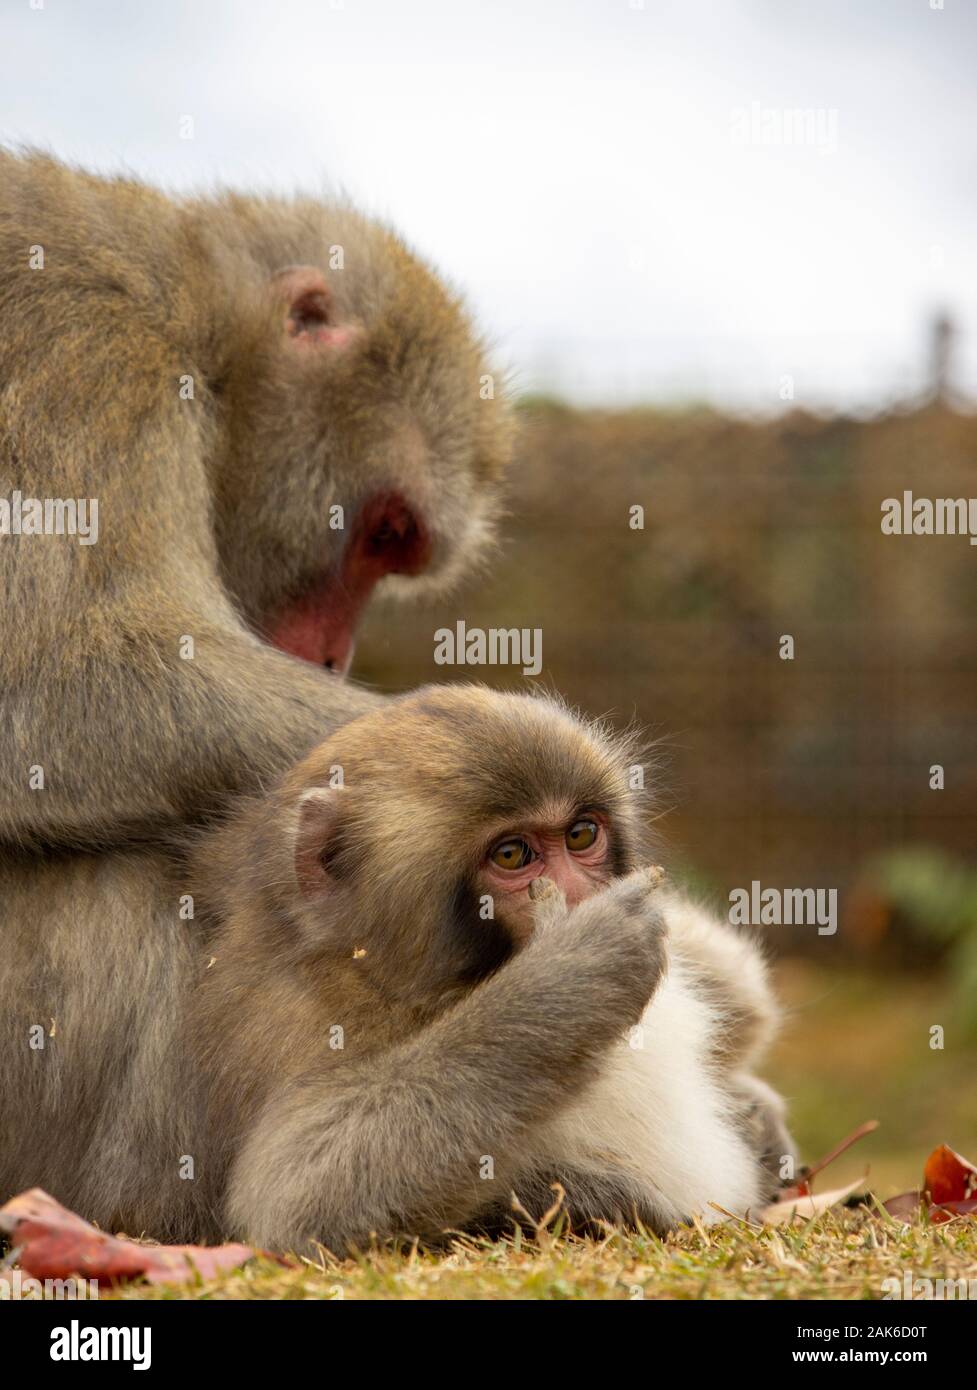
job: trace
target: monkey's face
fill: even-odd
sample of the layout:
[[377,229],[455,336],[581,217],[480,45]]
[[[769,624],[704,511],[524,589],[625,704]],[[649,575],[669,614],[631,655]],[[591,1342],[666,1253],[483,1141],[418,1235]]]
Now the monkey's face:
[[229,372],[228,449],[219,466],[217,532],[224,579],[254,629],[272,644],[297,657],[344,672],[351,661],[356,625],[378,583],[395,590],[406,582],[445,585],[471,565],[491,542],[498,507],[497,490],[511,445],[503,392],[486,395],[484,354],[462,309],[437,280],[386,232],[347,213],[335,213],[326,242],[345,245],[344,267],[291,266],[271,276],[256,307],[248,343]]
[[514,827],[493,841],[477,872],[478,896],[489,895],[494,902],[496,917],[502,921],[516,942],[524,942],[532,933],[533,909],[529,894],[530,883],[541,877],[549,878],[560,890],[571,908],[604,886],[615,873],[611,845],[622,829],[610,823],[608,812],[584,806],[573,810],[569,816],[559,811]]
[[285,786],[286,797],[300,808],[293,861],[312,938],[351,958],[388,993],[432,998],[490,974],[531,937],[535,917],[529,886],[543,875],[557,883],[571,907],[638,864],[642,807],[628,787],[628,763],[636,754],[627,740],[580,721],[552,701],[489,691],[478,686],[431,687],[345,726],[298,768]]

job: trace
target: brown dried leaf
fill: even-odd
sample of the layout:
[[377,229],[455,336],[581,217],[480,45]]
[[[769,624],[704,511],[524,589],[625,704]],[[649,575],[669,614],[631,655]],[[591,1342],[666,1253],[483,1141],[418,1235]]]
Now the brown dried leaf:
[[882,1203],[884,1210],[895,1219],[910,1223],[919,1219],[921,1208],[925,1200],[923,1194],[918,1189],[895,1195]]

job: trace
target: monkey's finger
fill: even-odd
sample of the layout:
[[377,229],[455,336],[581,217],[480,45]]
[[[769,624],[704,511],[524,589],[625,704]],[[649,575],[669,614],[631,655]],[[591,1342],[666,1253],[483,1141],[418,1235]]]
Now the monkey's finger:
[[559,892],[556,884],[551,880],[545,877],[538,877],[529,884],[528,891],[530,899],[536,902],[541,902]]
[[622,904],[630,904],[636,909],[642,905],[649,894],[661,886],[665,877],[664,870],[657,866],[646,866],[633,871],[620,881],[618,892]]
[[565,896],[558,886],[551,880],[545,877],[538,877],[531,882],[528,890],[529,896],[535,907],[535,918],[537,925],[541,925],[565,914],[567,910]]

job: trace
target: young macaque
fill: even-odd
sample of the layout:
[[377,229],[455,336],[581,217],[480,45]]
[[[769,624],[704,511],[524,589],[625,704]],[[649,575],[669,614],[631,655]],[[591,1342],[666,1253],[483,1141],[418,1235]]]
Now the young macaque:
[[[642,867],[641,814],[626,780],[635,749],[549,700],[451,685],[423,690],[342,727],[264,797],[252,800],[190,848],[189,877],[152,855],[110,873],[96,858],[82,886],[100,909],[71,921],[70,892],[58,934],[32,943],[29,901],[13,903],[14,936],[0,963],[10,1036],[2,1043],[5,1192],[37,1182],[103,1225],[198,1240],[232,1234],[277,1249],[320,1241],[338,1252],[396,1232],[438,1241],[447,1228],[491,1228],[511,1213],[511,1193],[538,1219],[560,1182],[575,1227],[618,1218],[665,1231],[685,1217],[756,1208],[770,1187],[762,1146],[747,1121],[741,1082],[773,1006],[756,956],[660,887],[661,871]],[[194,920],[154,922],[146,933],[125,924],[144,910],[147,878],[155,900],[192,893]],[[30,1025],[57,1016],[46,1050],[31,1053],[23,1041]],[[192,1157],[194,1181],[179,1181],[178,1167]]]

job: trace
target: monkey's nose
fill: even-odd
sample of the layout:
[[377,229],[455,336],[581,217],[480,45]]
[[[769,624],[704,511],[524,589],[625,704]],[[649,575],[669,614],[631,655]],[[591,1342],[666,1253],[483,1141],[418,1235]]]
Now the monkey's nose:
[[426,530],[404,498],[395,493],[375,495],[361,508],[344,562],[345,578],[348,588],[359,581],[374,583],[386,574],[414,575],[423,571],[429,562],[431,546]]

